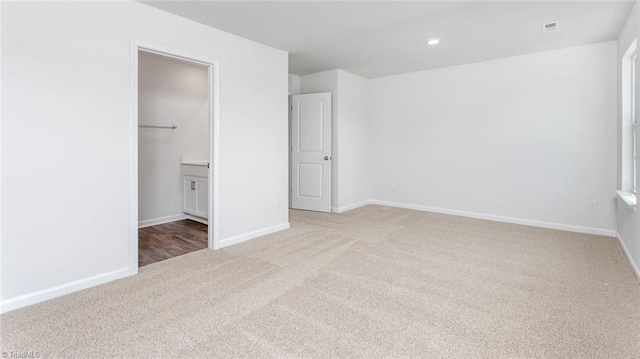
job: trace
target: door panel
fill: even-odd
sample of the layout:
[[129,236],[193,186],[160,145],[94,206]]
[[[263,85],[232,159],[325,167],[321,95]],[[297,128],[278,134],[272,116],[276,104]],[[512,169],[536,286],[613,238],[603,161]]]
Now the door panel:
[[292,96],[291,160],[291,208],[327,212],[331,212],[331,93],[321,93],[319,94],[296,95]]
[[200,217],[207,218],[208,208],[208,182],[207,178],[198,178],[196,181],[196,203],[195,214]]
[[323,153],[323,138],[322,134],[323,124],[323,105],[321,101],[301,101],[299,104],[299,118],[305,119],[303,121],[299,121],[298,132],[299,141],[298,142],[300,152],[310,152]]
[[323,182],[323,175],[322,177],[323,168],[323,164],[307,163],[298,163],[298,178],[299,188],[298,195],[299,197],[316,198],[322,198],[323,190],[322,186]]
[[187,213],[194,213],[196,209],[196,197],[195,186],[193,183],[193,178],[184,176],[183,179],[183,211]]
[[183,176],[183,191],[184,195],[183,212],[192,215],[204,218],[208,218],[208,179],[204,177],[192,176]]

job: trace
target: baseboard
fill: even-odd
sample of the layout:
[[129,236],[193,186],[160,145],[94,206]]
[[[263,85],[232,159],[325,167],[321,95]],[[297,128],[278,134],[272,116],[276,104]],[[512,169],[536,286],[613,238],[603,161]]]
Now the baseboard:
[[182,213],[180,214],[179,214],[151,219],[147,220],[139,221],[138,227],[141,228],[157,225],[172,222],[187,219],[190,217],[186,214]]
[[366,205],[371,204],[371,200],[366,200],[364,201],[345,206],[341,207],[332,207],[332,212],[335,213],[343,213]]
[[246,241],[277,232],[290,228],[290,223],[284,223],[282,224],[270,227],[255,231],[240,235],[221,240],[220,243],[220,248],[222,248],[237,244]]
[[68,294],[99,285],[118,279],[126,277],[130,275],[130,268],[127,267],[75,281],[61,285],[46,289],[4,300],[0,302],[0,313],[4,313],[31,305]]
[[371,200],[371,204],[430,212],[444,214],[460,216],[485,220],[508,223],[537,227],[551,229],[573,232],[605,236],[612,237],[616,237],[616,231],[612,230],[554,223],[531,220],[509,217],[487,214],[454,210],[418,205],[376,200]]
[[186,216],[186,220],[187,219],[197,222],[207,225],[208,225],[208,220],[203,218],[187,214]]
[[621,248],[637,280],[640,281],[640,269],[636,263],[634,262],[633,258],[627,248],[619,233],[617,231],[616,233],[616,237]]

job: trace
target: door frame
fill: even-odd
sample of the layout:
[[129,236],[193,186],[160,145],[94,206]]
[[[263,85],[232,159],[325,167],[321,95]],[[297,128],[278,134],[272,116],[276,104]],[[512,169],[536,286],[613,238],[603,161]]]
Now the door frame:
[[[293,138],[294,110],[295,106],[293,98],[297,96],[324,95],[329,95],[329,109],[328,113],[330,117],[329,123],[330,127],[329,135],[331,139],[329,146],[329,168],[331,172],[328,183],[329,183],[328,199],[329,205],[328,211],[317,211],[323,213],[334,213],[333,200],[334,183],[333,181],[334,171],[335,171],[333,158],[334,140],[333,136],[334,130],[333,93],[329,91],[324,92],[302,93],[288,95],[289,121],[289,138],[288,142],[289,154],[288,158],[289,162],[289,177],[288,181],[289,185],[289,209],[298,209],[293,207],[293,199],[294,195],[293,190],[294,165],[293,160]],[[311,209],[300,209],[303,210],[307,210],[316,211]]]
[[138,109],[138,52],[142,51],[188,62],[207,67],[208,71],[208,91],[209,109],[208,113],[209,135],[209,149],[208,188],[209,197],[208,206],[208,249],[220,249],[219,190],[219,162],[219,145],[220,113],[219,109],[220,71],[219,61],[209,59],[180,50],[170,48],[138,39],[132,39],[131,46],[131,107],[129,136],[130,208],[129,259],[130,275],[138,274],[138,231],[139,227],[138,210]]

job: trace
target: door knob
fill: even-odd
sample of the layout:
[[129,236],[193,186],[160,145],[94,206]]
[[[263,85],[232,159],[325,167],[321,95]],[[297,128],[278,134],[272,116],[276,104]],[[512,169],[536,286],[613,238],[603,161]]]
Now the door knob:
[[329,158],[330,157],[326,156],[325,155],[324,160],[328,160]]

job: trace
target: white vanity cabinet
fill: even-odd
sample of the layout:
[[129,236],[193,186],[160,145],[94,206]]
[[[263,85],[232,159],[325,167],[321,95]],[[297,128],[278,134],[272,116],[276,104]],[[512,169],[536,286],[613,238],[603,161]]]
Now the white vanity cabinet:
[[183,161],[182,166],[183,194],[183,212],[188,214],[206,219],[208,218],[208,163],[184,163]]

